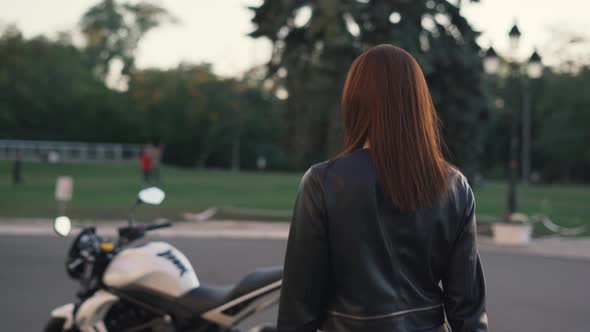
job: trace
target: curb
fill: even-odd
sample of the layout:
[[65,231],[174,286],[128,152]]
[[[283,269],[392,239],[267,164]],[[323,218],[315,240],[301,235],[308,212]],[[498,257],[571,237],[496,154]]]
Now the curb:
[[[289,230],[289,223],[279,222],[267,223],[269,222],[235,221],[221,220],[217,221],[189,222],[178,222],[171,228],[157,230],[149,232],[150,236],[160,237],[183,238],[217,238],[240,239],[276,239],[278,240],[287,239]],[[14,220],[6,221],[0,221],[0,236],[57,236],[52,227],[53,221],[49,219],[40,219],[30,220],[28,221],[18,221]],[[125,221],[115,221],[103,222],[98,221],[91,223],[83,223],[83,225],[98,225],[99,233],[108,236],[117,236],[117,227],[126,223]]]

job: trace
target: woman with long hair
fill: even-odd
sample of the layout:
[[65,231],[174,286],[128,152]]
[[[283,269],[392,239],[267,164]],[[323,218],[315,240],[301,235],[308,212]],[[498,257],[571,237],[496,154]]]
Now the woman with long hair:
[[342,101],[344,128],[344,148],[341,154],[331,160],[312,166],[303,177],[296,200],[287,248],[278,320],[278,331],[368,331],[372,332],[445,331],[449,327],[455,332],[487,332],[484,277],[476,243],[475,200],[466,178],[446,160],[442,152],[438,118],[423,74],[415,59],[403,49],[390,45],[379,45],[366,51],[353,62],[344,86]]

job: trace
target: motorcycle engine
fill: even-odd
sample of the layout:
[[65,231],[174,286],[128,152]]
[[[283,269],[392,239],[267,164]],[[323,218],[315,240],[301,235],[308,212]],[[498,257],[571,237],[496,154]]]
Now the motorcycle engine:
[[119,301],[112,306],[105,317],[104,321],[106,329],[109,331],[123,331],[146,332],[174,332],[174,327],[172,322],[155,313],[126,301]]

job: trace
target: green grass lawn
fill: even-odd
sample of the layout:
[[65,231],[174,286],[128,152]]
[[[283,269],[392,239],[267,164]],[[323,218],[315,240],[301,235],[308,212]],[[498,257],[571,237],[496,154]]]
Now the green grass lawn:
[[[563,227],[576,227],[582,225],[590,226],[590,186],[576,185],[534,185],[524,186],[518,186],[517,197],[518,211],[529,215],[540,214],[547,216],[555,223]],[[480,188],[476,188],[475,192],[477,207],[477,213],[481,216],[480,220],[488,220],[492,217],[499,217],[506,209],[508,188],[506,183],[498,182],[490,182]],[[535,223],[535,236],[553,234],[539,223]],[[590,235],[587,230],[583,235]]]
[[[68,214],[77,219],[103,219],[124,218],[142,185],[140,179],[139,166],[135,164],[71,164],[53,165],[27,162],[24,166],[24,184],[15,187],[10,183],[11,166],[9,162],[0,162],[0,217],[51,217],[57,214],[57,205],[54,200],[54,189],[56,177],[60,175],[71,175],[75,180],[74,197],[68,207]],[[178,218],[184,212],[195,212],[211,206],[272,210],[291,210],[301,174],[256,173],[244,172],[238,174],[224,171],[179,169],[166,166],[162,171],[162,187],[167,193],[166,201],[159,207],[143,207],[140,211],[140,216]],[[548,215],[557,223],[563,226],[590,224],[590,186],[519,186],[518,196],[520,211],[527,213],[542,213]],[[505,183],[491,182],[476,190],[478,213],[483,216],[500,216],[505,209],[507,189]]]
[[[142,186],[138,164],[69,164],[55,165],[35,163],[25,163],[23,172],[24,184],[14,187],[10,181],[10,163],[0,161],[0,217],[47,217],[57,214],[57,205],[54,198],[56,176],[67,175],[74,177],[74,196],[68,207],[68,214],[75,218],[124,218]],[[162,170],[162,189],[168,194],[162,206],[152,207],[142,207],[139,212],[145,216],[159,216],[177,219],[183,212],[196,212],[211,206],[282,210],[291,209],[297,188],[300,175],[245,173],[236,174],[231,172],[208,170],[191,170],[166,167]]]

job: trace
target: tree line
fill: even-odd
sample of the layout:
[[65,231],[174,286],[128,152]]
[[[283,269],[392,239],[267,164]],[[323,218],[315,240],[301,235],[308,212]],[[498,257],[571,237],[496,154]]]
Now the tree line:
[[[514,88],[491,92],[482,71],[481,50],[475,41],[478,34],[461,14],[460,2],[436,1],[335,0],[321,1],[264,1],[253,9],[254,38],[268,38],[273,43],[272,58],[264,68],[254,68],[240,78],[226,78],[216,75],[209,64],[182,64],[173,69],[135,68],[135,52],[142,37],[162,24],[173,24],[178,21],[164,8],[147,1],[128,3],[123,1],[103,0],[88,10],[80,20],[79,30],[84,38],[84,45],[75,45],[67,32],[54,39],[41,36],[26,39],[15,26],[5,27],[0,36],[0,138],[121,142],[146,142],[155,138],[166,144],[164,162],[185,166],[254,169],[259,156],[265,156],[269,168],[279,170],[302,170],[312,163],[334,156],[341,144],[340,93],[348,67],[356,56],[369,47],[381,43],[393,43],[406,49],[415,56],[423,68],[440,116],[449,158],[471,176],[480,173],[502,178],[507,172],[509,112],[519,107]],[[587,124],[590,119],[590,97],[583,88],[590,82],[590,67],[584,66],[575,71],[561,71],[547,68],[543,80],[535,86],[533,121],[533,168],[544,181],[589,181],[590,157]],[[105,84],[113,74],[122,88],[114,89]],[[289,92],[285,101],[277,98],[277,90]],[[497,107],[495,92],[505,101],[504,107]]]

